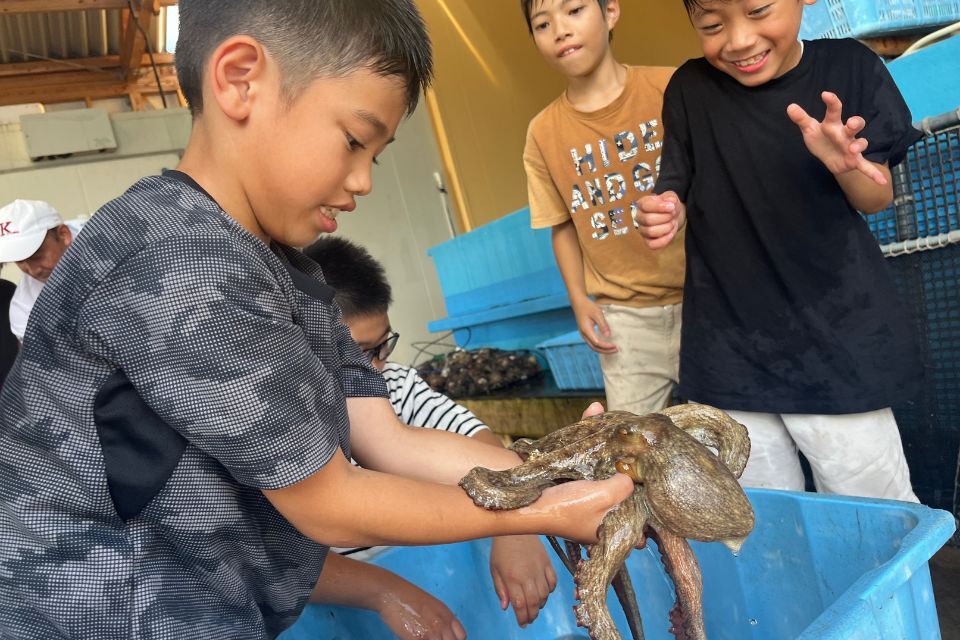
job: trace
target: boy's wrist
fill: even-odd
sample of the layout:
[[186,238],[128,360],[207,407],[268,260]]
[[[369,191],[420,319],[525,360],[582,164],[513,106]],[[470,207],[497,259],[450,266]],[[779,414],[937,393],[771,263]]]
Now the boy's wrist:
[[592,304],[594,302],[587,294],[583,293],[584,294],[572,294],[569,296],[572,307],[579,307]]

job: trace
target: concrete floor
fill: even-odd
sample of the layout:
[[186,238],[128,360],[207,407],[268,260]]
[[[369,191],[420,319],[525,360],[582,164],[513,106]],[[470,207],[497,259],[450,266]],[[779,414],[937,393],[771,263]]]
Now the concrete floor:
[[960,547],[946,546],[930,559],[930,567],[941,630],[943,640],[960,640]]

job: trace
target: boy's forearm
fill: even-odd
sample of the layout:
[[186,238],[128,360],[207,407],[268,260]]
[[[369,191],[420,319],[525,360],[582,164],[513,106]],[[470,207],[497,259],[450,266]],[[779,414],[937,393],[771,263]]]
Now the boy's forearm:
[[582,251],[577,234],[576,227],[571,219],[552,228],[552,242],[555,258],[560,272],[568,292],[571,302],[576,302],[587,298]]
[[387,401],[381,398],[347,398],[347,404],[351,425],[351,442],[354,458],[365,468],[431,482],[455,484],[474,467],[481,466],[493,469],[508,469],[521,463],[517,454],[500,446],[493,446],[482,441],[442,430],[412,427],[401,424]]
[[263,491],[265,495],[284,517],[303,534],[321,543],[333,546],[349,546],[442,544],[496,535],[526,534],[553,529],[542,513],[526,508],[509,511],[491,511],[477,507],[461,487],[424,482],[381,473],[352,466],[340,456],[336,456],[319,471],[303,481],[284,489]]
[[335,605],[373,610],[377,610],[381,594],[395,579],[403,580],[394,574],[375,565],[350,559],[330,550],[326,559],[319,579],[308,600],[313,603]]
[[884,164],[873,163],[881,171],[886,179],[886,185],[880,185],[860,171],[856,170],[849,171],[835,175],[837,181],[851,205],[859,211],[868,214],[880,212],[889,206],[893,199],[893,193],[891,175],[888,167]]

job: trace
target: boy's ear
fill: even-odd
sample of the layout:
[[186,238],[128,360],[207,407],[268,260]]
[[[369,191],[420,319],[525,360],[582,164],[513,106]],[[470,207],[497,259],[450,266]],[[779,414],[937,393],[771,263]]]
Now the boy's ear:
[[227,39],[217,47],[211,57],[208,87],[223,113],[228,117],[237,121],[245,120],[249,115],[253,100],[260,90],[267,64],[266,54],[261,44],[248,36],[239,35]]
[[608,28],[611,32],[619,19],[620,15],[620,5],[619,0],[607,0],[607,2],[604,13]]

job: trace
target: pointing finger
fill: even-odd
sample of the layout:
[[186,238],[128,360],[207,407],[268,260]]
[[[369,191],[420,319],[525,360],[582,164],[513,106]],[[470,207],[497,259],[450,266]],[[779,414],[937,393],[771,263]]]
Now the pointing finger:
[[787,110],[787,115],[797,126],[805,130],[817,125],[817,121],[813,118],[801,107],[796,103],[788,105]]

